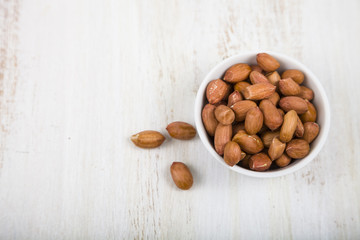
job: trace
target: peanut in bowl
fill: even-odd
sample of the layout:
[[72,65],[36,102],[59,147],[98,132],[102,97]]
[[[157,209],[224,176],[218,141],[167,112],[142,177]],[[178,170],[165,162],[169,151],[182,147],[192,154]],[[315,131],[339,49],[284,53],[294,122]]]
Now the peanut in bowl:
[[[217,161],[234,171],[250,176],[264,178],[282,176],[296,171],[305,166],[317,156],[326,141],[330,126],[330,110],[329,103],[324,90],[316,76],[305,66],[293,58],[274,52],[267,52],[258,56],[258,52],[248,52],[231,57],[221,62],[210,71],[200,85],[195,102],[195,123],[201,140],[206,148]],[[318,134],[312,134],[314,128],[318,130]],[[271,56],[276,60],[272,61]],[[311,106],[315,106],[316,110]]]

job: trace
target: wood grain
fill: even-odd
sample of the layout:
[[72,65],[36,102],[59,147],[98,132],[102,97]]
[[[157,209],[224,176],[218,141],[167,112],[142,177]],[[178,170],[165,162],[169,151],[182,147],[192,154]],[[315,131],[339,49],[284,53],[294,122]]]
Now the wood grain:
[[[2,0],[0,7],[0,239],[293,239],[358,239],[360,235],[360,144],[359,80],[358,56],[360,52],[360,1],[350,0],[345,3],[335,0],[309,1],[222,0],[206,1],[139,1],[34,0],[30,1]],[[231,172],[215,162],[197,137],[189,142],[171,139],[164,128],[172,121],[184,121],[194,124],[193,108],[197,89],[208,71],[224,58],[249,50],[268,50],[280,52],[296,58],[307,65],[320,78],[331,102],[332,112],[331,132],[325,147],[313,162],[294,174],[274,179],[254,179]],[[167,140],[159,149],[145,150],[136,148],[128,139],[132,134],[147,129],[157,130],[167,136]],[[194,184],[190,191],[179,191],[172,182],[169,169],[172,161],[182,161],[188,165],[194,175]]]

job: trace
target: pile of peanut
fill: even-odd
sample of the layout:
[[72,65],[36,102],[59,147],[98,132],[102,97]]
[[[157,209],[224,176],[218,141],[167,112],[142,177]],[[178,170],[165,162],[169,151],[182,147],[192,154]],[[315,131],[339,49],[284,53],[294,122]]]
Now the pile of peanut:
[[320,126],[316,123],[317,112],[315,107],[311,102],[315,96],[312,90],[302,85],[305,75],[300,71],[293,68],[280,73],[276,71],[280,66],[279,62],[273,57],[266,53],[260,53],[256,55],[257,65],[250,66],[245,63],[235,64],[226,71],[222,79],[217,79],[210,82],[207,87],[206,92],[207,103],[202,110],[202,118],[206,131],[213,140],[216,152],[223,157],[225,162],[231,166],[238,165],[242,167],[256,171],[264,171],[289,165],[293,159],[301,159],[308,155],[310,148],[309,144],[319,135]]

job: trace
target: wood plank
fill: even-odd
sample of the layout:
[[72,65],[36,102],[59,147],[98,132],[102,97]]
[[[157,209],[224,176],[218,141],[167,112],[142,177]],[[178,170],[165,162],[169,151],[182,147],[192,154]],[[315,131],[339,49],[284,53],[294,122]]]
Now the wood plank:
[[[0,239],[272,239],[355,239],[360,237],[360,173],[359,102],[358,62],[360,35],[360,1],[352,0],[345,3],[335,0],[323,1],[216,1],[111,1],[53,1],[35,0],[31,1],[3,0],[0,6]],[[330,100],[332,111],[332,126],[328,141],[318,157],[310,164],[296,173],[273,179],[254,179],[229,171],[217,163],[206,150],[198,137],[190,141],[171,140],[164,129],[169,122],[180,120],[194,124],[193,108],[197,89],[208,71],[224,58],[249,50],[273,50],[296,58],[311,68],[322,82]],[[159,149],[145,150],[136,148],[128,139],[132,134],[147,129],[159,130],[167,136],[167,140]],[[190,191],[179,191],[172,182],[169,169],[173,160],[187,163],[194,175],[194,185]]]

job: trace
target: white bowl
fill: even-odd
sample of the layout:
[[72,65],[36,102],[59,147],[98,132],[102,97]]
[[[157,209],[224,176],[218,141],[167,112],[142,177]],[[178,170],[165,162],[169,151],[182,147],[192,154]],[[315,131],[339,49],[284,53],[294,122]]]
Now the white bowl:
[[311,88],[314,92],[314,96],[313,103],[317,109],[317,122],[320,126],[320,132],[317,138],[310,145],[311,151],[305,158],[296,160],[287,166],[283,168],[276,169],[263,172],[258,172],[246,169],[236,165],[231,167],[226,164],[221,156],[217,154],[212,144],[211,140],[206,131],[203,124],[201,115],[203,107],[207,102],[205,94],[206,88],[209,82],[215,79],[221,78],[229,67],[235,64],[240,63],[256,64],[256,54],[259,52],[248,52],[236,55],[226,59],[221,62],[210,71],[200,85],[195,102],[195,122],[197,130],[201,140],[206,148],[221,165],[237,172],[249,176],[263,178],[277,177],[292,173],[302,168],[314,159],[320,151],[324,144],[328,135],[330,124],[330,106],[325,92],[318,78],[304,65],[298,61],[290,57],[278,53],[265,51],[277,59],[281,66],[278,72],[282,72],[286,69],[297,69],[303,72],[305,76],[305,79],[303,85]]

